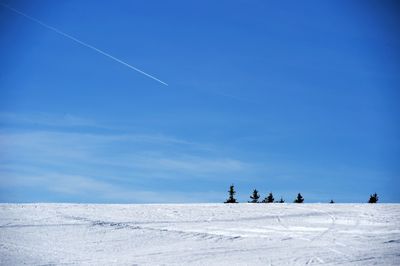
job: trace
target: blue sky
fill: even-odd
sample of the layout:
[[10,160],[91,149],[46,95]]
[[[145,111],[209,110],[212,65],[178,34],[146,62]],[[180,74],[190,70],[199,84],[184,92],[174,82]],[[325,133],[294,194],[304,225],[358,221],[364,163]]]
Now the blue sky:
[[95,202],[104,203],[199,202],[222,202],[231,183],[236,185],[239,201],[247,201],[252,189],[257,188],[264,196],[271,191],[290,202],[301,191],[307,202],[366,202],[370,193],[378,192],[383,202],[400,202],[400,143],[399,94],[400,46],[398,5],[390,1],[63,1],[35,1],[2,1],[21,11],[116,57],[166,82],[166,86],[1,6],[0,13],[0,202]]

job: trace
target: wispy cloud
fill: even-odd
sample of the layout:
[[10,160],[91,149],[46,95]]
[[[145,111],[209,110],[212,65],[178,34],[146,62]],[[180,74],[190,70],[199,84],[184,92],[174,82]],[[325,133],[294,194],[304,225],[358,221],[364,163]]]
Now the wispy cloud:
[[197,173],[212,172],[231,172],[240,171],[245,169],[246,165],[245,163],[238,160],[228,158],[216,159],[206,159],[192,156],[188,157],[176,159],[162,158],[152,160],[151,163],[156,163],[157,166],[166,169],[180,170],[184,171]]
[[[199,143],[161,134],[124,134],[107,131],[79,131],[58,127],[49,129],[28,126],[22,130],[10,127],[0,130],[0,189],[6,189],[12,187],[23,187],[31,185],[74,198],[74,192],[80,195],[91,194],[101,195],[102,200],[110,200],[137,201],[132,192],[144,201],[144,197],[149,196],[147,202],[151,202],[152,190],[131,184],[140,184],[144,179],[151,183],[160,180],[187,180],[191,178],[214,178],[218,175],[221,179],[228,175],[242,172],[249,168],[249,164],[231,156],[224,156],[210,148],[208,144]],[[37,121],[44,125],[53,125],[55,115],[36,115],[24,117],[20,115],[8,114],[3,114],[0,118],[15,119],[20,123],[28,125]],[[70,127],[74,128],[84,124],[97,124],[77,117],[70,120]],[[169,201],[179,201],[179,190],[176,196],[168,195]],[[126,182],[132,185],[127,189]]]
[[[210,152],[206,153],[202,151],[202,155],[192,155],[192,150],[197,150],[200,145],[182,140],[163,136],[145,135],[107,135],[97,134],[44,131],[20,132],[0,132],[0,142],[5,158],[19,161],[25,159],[31,162],[50,162],[62,164],[80,162],[81,165],[87,164],[91,165],[96,164],[115,166],[120,166],[138,169],[176,171],[187,174],[229,172],[240,171],[244,169],[247,164],[239,160],[227,157],[218,157]],[[177,146],[184,146],[180,150]]]
[[40,112],[32,113],[20,113],[0,112],[0,122],[8,124],[18,124],[41,125],[47,126],[68,127],[75,127],[79,126],[92,127],[102,127],[93,121],[93,120],[81,117],[66,113],[61,115],[57,114],[44,113]]
[[[177,191],[171,190],[166,190],[161,193],[155,190],[128,188],[124,186],[101,180],[94,177],[78,175],[61,174],[56,172],[51,172],[32,174],[11,173],[0,169],[0,174],[3,178],[0,188],[24,188],[30,191],[36,190],[50,194],[41,201],[54,201],[55,197],[51,195],[57,195],[67,199],[72,202],[93,202],[138,203],[166,203],[189,202],[203,202],[212,199],[217,200],[221,195],[211,191],[199,193]],[[0,201],[4,200],[0,195]]]
[[[63,128],[69,129],[68,138],[73,138],[75,132],[77,137],[81,139],[81,138],[85,137],[96,140],[100,139],[103,141],[123,141],[149,143],[155,143],[167,145],[188,145],[203,150],[212,150],[212,145],[202,143],[198,143],[191,141],[159,133],[138,133],[137,130],[124,126],[119,126],[107,124],[88,118],[67,113],[63,114],[58,114],[38,112],[32,113],[22,113],[0,112],[0,124],[4,124],[4,128],[12,127],[15,125],[28,127],[28,133],[34,133],[38,135],[45,133],[59,134],[60,139],[63,139],[62,135],[65,131]],[[96,135],[92,133],[91,129],[97,129]],[[53,131],[51,131],[46,127],[51,127]],[[34,131],[31,126],[36,126]],[[86,128],[86,131],[82,131],[82,128]],[[81,129],[77,131],[72,131],[75,129]],[[98,133],[99,131],[103,130],[103,133]],[[136,133],[126,133],[135,131]],[[18,136],[22,137],[23,133]]]

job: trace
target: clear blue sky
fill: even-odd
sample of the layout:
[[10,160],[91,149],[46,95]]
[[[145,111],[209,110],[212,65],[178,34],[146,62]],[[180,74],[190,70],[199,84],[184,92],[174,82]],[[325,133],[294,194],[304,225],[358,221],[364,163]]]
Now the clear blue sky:
[[166,82],[166,86],[5,8],[0,5],[0,202],[221,202],[226,199],[229,185],[235,183],[240,201],[246,201],[254,187],[264,196],[271,191],[290,202],[301,191],[307,202],[366,202],[370,193],[378,192],[383,202],[400,202],[400,91],[400,64],[399,5],[389,1],[46,1],[2,1],[7,4]]

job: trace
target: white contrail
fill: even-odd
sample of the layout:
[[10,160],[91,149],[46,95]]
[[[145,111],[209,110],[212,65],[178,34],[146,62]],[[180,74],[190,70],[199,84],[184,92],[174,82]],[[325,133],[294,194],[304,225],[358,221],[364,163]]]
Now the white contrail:
[[35,18],[28,15],[12,7],[0,2],[0,6],[1,5],[10,10],[24,17],[41,25],[46,28],[51,30],[65,37],[78,43],[99,53],[107,57],[128,67],[129,68],[134,70],[142,74],[167,86],[168,86],[168,84],[153,76],[127,63],[101,50],[70,35]]

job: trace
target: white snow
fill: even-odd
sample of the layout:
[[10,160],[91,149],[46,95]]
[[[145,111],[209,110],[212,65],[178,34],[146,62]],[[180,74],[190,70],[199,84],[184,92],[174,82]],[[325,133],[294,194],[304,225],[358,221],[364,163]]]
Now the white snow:
[[305,265],[309,264],[344,265],[400,265],[400,204],[190,204],[116,205],[81,204],[0,204],[0,265],[53,265],[66,264],[89,265],[269,265]]

